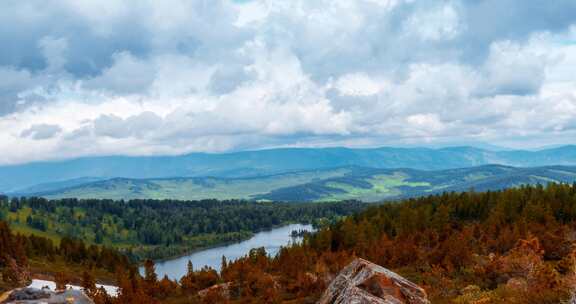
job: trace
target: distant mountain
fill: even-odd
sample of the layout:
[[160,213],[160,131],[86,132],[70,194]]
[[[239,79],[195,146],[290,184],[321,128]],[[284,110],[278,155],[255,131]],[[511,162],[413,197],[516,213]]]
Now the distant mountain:
[[471,189],[478,191],[495,190],[529,184],[546,184],[550,182],[572,183],[576,181],[576,167],[555,166],[531,168],[520,168],[498,165],[487,165],[472,168],[426,171],[411,169],[382,169],[358,167],[345,167],[333,169],[314,170],[246,178],[219,178],[207,177],[140,179],[118,178],[88,183],[40,193],[20,193],[20,195],[32,195],[50,198],[85,198],[130,199],[146,198],[157,199],[245,199],[291,201],[324,201],[354,199],[366,201],[374,201],[423,195],[448,191],[467,191]]
[[124,156],[94,157],[54,162],[44,162],[0,167],[0,192],[9,192],[40,184],[57,182],[89,176],[98,178],[111,177],[138,178],[192,177],[211,176],[220,178],[260,176],[305,170],[333,168],[347,166],[356,166],[376,168],[408,168],[422,170],[437,170],[468,167],[492,164],[526,167],[557,165],[576,165],[576,146],[565,146],[557,148],[538,151],[495,151],[469,147],[455,147],[438,149],[418,148],[392,148],[388,147],[368,149],[328,148],[309,148],[277,149],[217,154],[196,153],[180,156],[148,157],[132,157]]
[[97,177],[83,177],[79,178],[61,181],[55,182],[44,183],[28,187],[12,192],[13,193],[38,193],[57,190],[90,183],[103,180],[107,178]]

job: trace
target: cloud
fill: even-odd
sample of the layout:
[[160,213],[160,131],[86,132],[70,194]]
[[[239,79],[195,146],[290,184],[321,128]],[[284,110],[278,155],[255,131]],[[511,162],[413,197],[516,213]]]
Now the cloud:
[[87,89],[96,90],[101,90],[119,94],[135,94],[144,92],[149,89],[154,80],[156,72],[150,63],[135,57],[127,51],[123,51],[112,55],[113,63],[110,67],[104,69],[101,74],[95,77],[85,80],[83,84]]
[[450,4],[446,4],[441,6],[436,7],[431,10],[424,9],[420,12],[412,15],[404,21],[403,26],[406,33],[424,41],[448,41],[457,38],[460,34],[466,30],[465,25],[460,21],[460,17],[454,6]]
[[520,147],[549,144],[552,135],[557,144],[568,143],[576,125],[576,95],[573,71],[576,67],[576,2],[569,0],[558,0],[553,3],[512,0],[461,1],[361,0],[276,1],[268,0],[232,1],[182,1],[178,0],[126,2],[57,0],[49,4],[35,1],[5,1],[0,6],[0,77],[0,147],[11,152],[2,154],[0,163],[12,163],[59,157],[117,154],[148,155],[261,148],[275,146],[436,144],[481,141]]
[[20,136],[24,138],[31,138],[35,140],[43,140],[52,138],[58,135],[62,130],[58,125],[44,124],[35,124],[29,127],[31,128],[26,129],[22,132]]
[[123,119],[114,115],[101,115],[93,121],[94,135],[98,137],[101,136],[114,138],[137,137],[143,137],[147,134],[154,132],[162,127],[163,121],[161,117],[151,112],[143,112],[143,113]]
[[374,95],[380,92],[385,89],[388,85],[385,79],[374,79],[366,74],[358,73],[354,73],[352,74],[347,74],[340,77],[337,80],[334,87],[338,90],[341,95],[352,96],[369,96]]
[[547,56],[544,54],[539,54],[528,48],[506,41],[492,44],[490,55],[485,66],[486,85],[483,89],[483,94],[502,95],[529,95],[536,94],[544,82]]
[[47,36],[41,39],[38,43],[40,49],[46,62],[46,72],[57,72],[61,70],[65,66],[66,62],[66,52],[68,48],[68,41],[64,38],[55,38]]

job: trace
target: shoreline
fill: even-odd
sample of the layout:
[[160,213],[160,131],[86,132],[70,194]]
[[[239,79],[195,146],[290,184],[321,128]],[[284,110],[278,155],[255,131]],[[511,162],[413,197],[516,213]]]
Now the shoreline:
[[[238,244],[251,239],[258,233],[267,232],[284,227],[292,225],[312,225],[312,223],[300,223],[291,222],[273,226],[267,229],[262,229],[251,233],[250,237],[241,240],[221,243],[210,246],[204,246],[200,248],[196,248],[192,250],[185,253],[174,256],[158,259],[152,260],[156,263],[161,263],[181,258],[199,252],[220,247],[224,247],[230,245]],[[139,270],[141,270],[143,266],[143,261],[138,263]]]
[[[171,260],[176,259],[189,255],[206,250],[229,245],[240,243],[247,240],[251,239],[255,234],[260,232],[262,231],[257,231],[259,232],[250,232],[250,236],[241,240],[224,242],[223,243],[219,243],[212,245],[198,247],[185,252],[185,253],[158,259],[153,259],[154,263],[159,263]],[[142,261],[137,264],[139,268],[143,267],[143,265],[144,261]]]

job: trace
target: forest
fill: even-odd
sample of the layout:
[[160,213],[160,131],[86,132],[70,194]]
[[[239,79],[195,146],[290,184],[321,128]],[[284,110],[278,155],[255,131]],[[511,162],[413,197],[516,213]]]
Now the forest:
[[0,197],[0,220],[6,220],[16,232],[39,234],[57,241],[62,236],[80,239],[90,244],[103,245],[119,249],[134,260],[157,259],[175,256],[200,248],[249,238],[253,233],[289,223],[311,223],[330,222],[359,211],[367,206],[362,203],[353,201],[319,204],[295,203],[256,202],[236,200],[225,201],[213,200],[191,201],[161,200],[132,200],[128,201],[63,199],[59,200],[49,200],[42,198],[16,198]]
[[[145,261],[145,275],[141,277],[133,267],[117,267],[116,278],[120,291],[118,298],[111,298],[96,289],[91,291],[97,303],[314,303],[335,275],[354,258],[361,257],[390,269],[425,288],[432,303],[508,303],[529,304],[564,303],[574,296],[576,257],[574,244],[576,228],[576,184],[550,184],[546,186],[524,186],[512,189],[490,192],[446,193],[375,206],[325,226],[315,233],[305,235],[303,242],[281,249],[277,257],[269,257],[263,248],[252,249],[246,256],[234,261],[222,260],[221,272],[208,268],[195,269],[190,262],[187,274],[178,281],[156,277],[152,260]],[[19,257],[25,254],[16,252],[12,256]],[[0,236],[6,240],[5,230]]]
[[87,245],[81,240],[63,237],[57,245],[50,239],[33,235],[27,236],[14,233],[6,222],[0,220],[0,292],[25,285],[29,282],[32,273],[48,275],[56,278],[57,283],[64,284],[71,282],[79,282],[83,279],[95,282],[95,275],[101,280],[114,282],[116,272],[126,270],[135,271],[135,264],[129,260],[127,256],[113,249],[101,246]]
[[[376,206],[340,221],[306,237],[304,243],[282,249],[277,257],[269,258],[263,249],[254,249],[245,257],[235,261],[222,261],[222,270],[219,274],[209,268],[194,270],[190,264],[188,274],[178,282],[156,278],[153,271],[154,264],[148,261],[145,278],[126,276],[122,282],[122,303],[141,303],[132,295],[144,293],[150,303],[314,303],[332,278],[355,257],[362,257],[395,271],[425,288],[432,303],[510,303],[529,304],[564,303],[574,296],[576,249],[573,245],[576,225],[576,185],[551,184],[547,186],[529,186],[493,192],[477,193],[450,193],[406,200],[398,203]],[[223,289],[213,289],[197,292],[215,284],[222,284]],[[142,289],[130,289],[130,286],[143,286]]]

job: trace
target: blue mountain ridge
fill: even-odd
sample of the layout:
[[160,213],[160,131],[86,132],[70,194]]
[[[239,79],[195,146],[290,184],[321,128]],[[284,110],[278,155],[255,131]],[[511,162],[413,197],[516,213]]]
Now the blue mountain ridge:
[[494,151],[471,147],[455,147],[435,149],[427,148],[400,148],[386,147],[366,149],[336,148],[291,148],[211,154],[207,153],[194,153],[178,156],[116,156],[88,157],[62,161],[40,162],[18,165],[0,166],[0,192],[15,192],[36,185],[89,177],[94,178],[105,178],[118,177],[133,178],[194,177],[208,176],[219,177],[243,177],[260,176],[305,170],[322,169],[349,166],[357,166],[373,168],[406,168],[422,170],[441,170],[495,164],[523,167],[531,167],[557,165],[576,165],[576,146],[565,146],[537,151],[515,150]]

